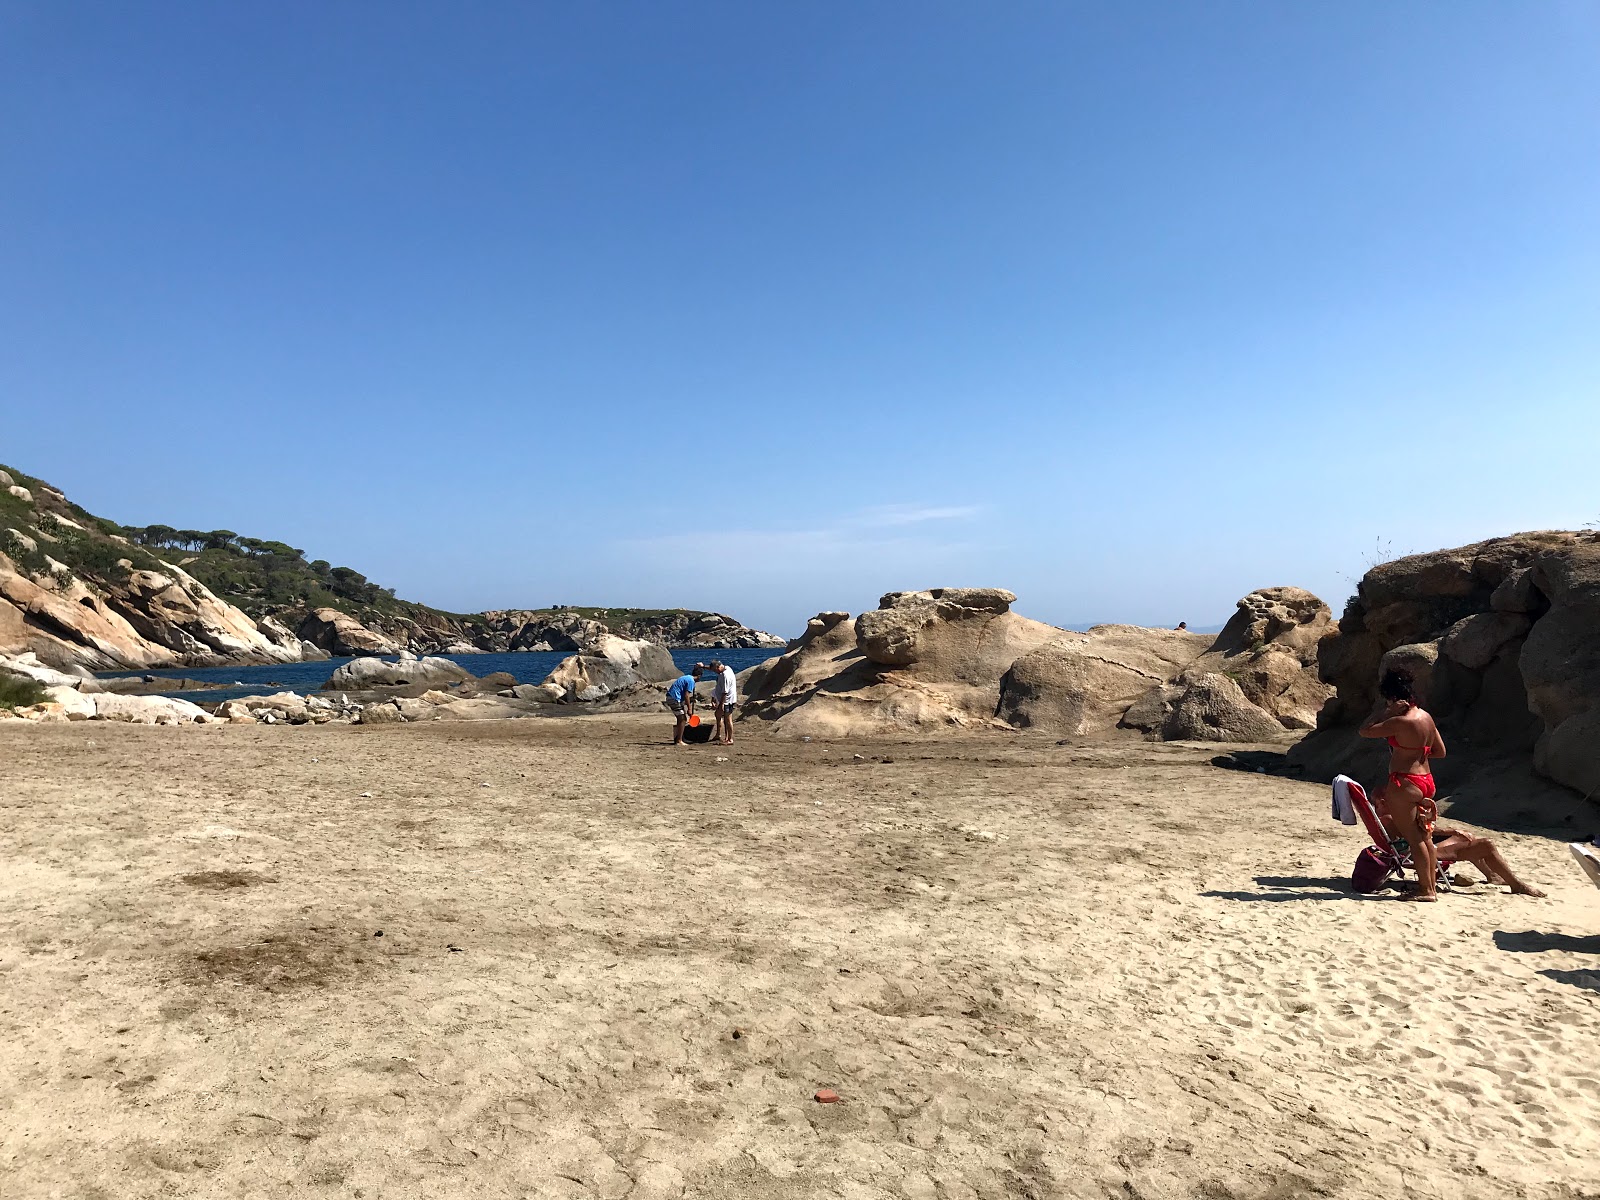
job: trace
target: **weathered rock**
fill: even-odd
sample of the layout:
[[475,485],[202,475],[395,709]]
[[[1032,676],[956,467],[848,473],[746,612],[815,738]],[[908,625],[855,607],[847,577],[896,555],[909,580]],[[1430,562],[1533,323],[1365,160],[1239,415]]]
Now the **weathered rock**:
[[543,686],[558,689],[568,701],[592,702],[603,699],[634,684],[666,682],[680,674],[665,647],[605,634],[596,640],[590,652],[574,655],[562,661],[543,681]]
[[41,663],[34,653],[30,652],[18,655],[0,655],[0,670],[29,678],[47,687],[67,687],[80,690],[85,680],[75,672],[58,670]]
[[1237,683],[1250,703],[1274,716],[1284,729],[1312,729],[1319,711],[1334,691],[1318,676],[1318,662],[1323,644],[1334,628],[1330,609],[1317,596],[1303,589],[1283,586],[1257,589],[1238,601],[1236,611],[1207,652],[1189,667],[1187,675],[1222,673]]
[[298,637],[318,647],[331,657],[378,655],[396,654],[401,649],[390,637],[368,628],[347,614],[331,608],[320,608],[308,614],[301,622],[296,632]]
[[1524,614],[1491,611],[1473,614],[1455,623],[1440,642],[1439,651],[1461,665],[1473,670],[1482,670],[1510,643],[1525,636],[1531,627],[1532,621]]
[[413,698],[399,697],[392,701],[406,721],[416,721],[434,718],[438,702],[425,698]]
[[1236,611],[1219,634],[1209,652],[1231,656],[1272,646],[1282,653],[1291,654],[1302,663],[1315,661],[1319,641],[1332,623],[1330,608],[1313,593],[1296,587],[1278,586],[1255,590],[1236,602]]
[[363,725],[373,725],[404,722],[405,718],[394,700],[386,700],[362,706],[358,722]]
[[288,691],[271,695],[243,697],[225,701],[218,705],[216,715],[226,720],[241,715],[259,718],[269,710],[277,719],[290,723],[304,723],[310,716],[309,699]]
[[1548,602],[1535,585],[1535,576],[1530,568],[1519,568],[1511,571],[1490,595],[1490,608],[1496,612],[1523,614],[1539,613],[1548,607]]
[[426,657],[418,659],[407,652],[397,662],[391,663],[381,659],[369,657],[355,658],[336,669],[322,687],[322,691],[357,691],[383,686],[401,686],[413,684],[433,685],[473,680],[472,674],[461,666],[447,659]]
[[196,705],[180,699],[156,696],[123,696],[107,693],[94,695],[95,719],[155,725],[174,725],[209,722],[210,715]]
[[1600,795],[1600,707],[1595,707],[1567,718],[1538,739],[1534,752],[1534,766],[1540,773],[1569,787],[1591,799]]
[[437,719],[447,721],[466,721],[507,719],[527,716],[526,710],[489,697],[455,699],[435,707],[432,714]]
[[1173,709],[1186,690],[1181,686],[1163,685],[1151,688],[1133,702],[1123,713],[1120,723],[1122,727],[1159,735]]
[[1271,741],[1282,736],[1284,728],[1275,718],[1251,703],[1233,680],[1221,674],[1199,674],[1187,680],[1182,693],[1175,702],[1162,727],[1162,737],[1166,740],[1249,742]]
[[928,635],[951,623],[976,619],[984,622],[1006,613],[1016,598],[1013,593],[1000,589],[938,588],[920,592],[900,592],[883,595],[878,609],[861,615],[856,622],[857,641],[862,654],[873,662],[886,666],[908,666],[938,655],[939,643]]
[[1158,690],[1202,653],[1212,639],[1183,631],[1151,629],[1122,625],[1101,625],[1083,634],[1062,633],[1037,649],[1018,658],[1002,678],[997,716],[1018,728],[1034,728],[1064,736],[1110,731],[1120,725],[1134,727],[1124,719],[1130,707],[1153,690]]
[[567,697],[566,689],[557,683],[535,684],[521,684],[506,690],[513,697],[521,700],[542,703],[561,703],[566,701]]
[[[1473,789],[1475,773],[1531,768],[1586,794],[1600,775],[1600,747],[1590,715],[1600,708],[1600,535],[1539,531],[1398,560],[1369,571],[1320,657],[1322,675],[1338,692],[1321,710],[1316,731],[1289,752],[1292,763],[1320,772],[1377,770],[1386,748],[1357,739],[1355,728],[1374,708],[1378,677],[1392,665],[1410,673],[1419,697],[1438,722],[1452,753],[1439,767],[1443,787]],[[1509,801],[1504,789],[1485,788],[1486,813]]]
[[56,685],[45,689],[50,702],[60,705],[63,715],[69,720],[92,720],[97,714],[96,704],[93,695],[87,695],[72,686]]
[[1560,553],[1546,551],[1535,558],[1533,574],[1538,589],[1548,600],[1550,608],[1534,624],[1521,651],[1520,664],[1531,708],[1552,730],[1579,714],[1600,706],[1600,537],[1589,537]]

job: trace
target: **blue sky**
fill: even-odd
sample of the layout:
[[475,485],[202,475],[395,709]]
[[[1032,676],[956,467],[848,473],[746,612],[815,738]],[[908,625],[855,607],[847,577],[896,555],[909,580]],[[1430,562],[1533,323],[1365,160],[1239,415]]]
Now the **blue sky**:
[[1024,613],[1055,622],[1217,623],[1250,588],[1293,582],[1339,605],[1372,557],[1600,519],[1600,6],[1589,3],[985,4],[103,4],[8,0],[0,20],[0,459],[48,479],[103,516],[280,538],[430,603],[457,609],[573,603],[710,607],[788,634],[818,609],[871,607],[881,591],[966,584],[1010,586]]

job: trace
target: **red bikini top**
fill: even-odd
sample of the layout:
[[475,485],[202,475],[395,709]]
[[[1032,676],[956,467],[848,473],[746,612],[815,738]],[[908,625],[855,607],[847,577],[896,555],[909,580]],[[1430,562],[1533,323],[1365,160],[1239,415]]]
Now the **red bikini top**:
[[1431,756],[1431,742],[1419,747],[1406,746],[1398,742],[1397,738],[1393,736],[1386,737],[1387,743],[1393,748],[1400,748],[1414,751],[1420,749],[1425,759]]

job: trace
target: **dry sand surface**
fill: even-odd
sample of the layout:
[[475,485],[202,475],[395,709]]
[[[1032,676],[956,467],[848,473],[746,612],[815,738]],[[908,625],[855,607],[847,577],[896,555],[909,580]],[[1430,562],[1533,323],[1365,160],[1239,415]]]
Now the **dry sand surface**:
[[1558,841],[1505,835],[1512,862],[1552,892],[1543,902],[1484,888],[1431,907],[1350,896],[1343,885],[1363,837],[1329,821],[1323,786],[1211,768],[1212,747],[1056,744],[997,734],[911,743],[786,743],[747,729],[733,749],[664,747],[662,717],[389,727],[151,729],[103,724],[0,727],[0,1177],[5,1197],[934,1197],[1576,1197],[1600,1192],[1600,902]]

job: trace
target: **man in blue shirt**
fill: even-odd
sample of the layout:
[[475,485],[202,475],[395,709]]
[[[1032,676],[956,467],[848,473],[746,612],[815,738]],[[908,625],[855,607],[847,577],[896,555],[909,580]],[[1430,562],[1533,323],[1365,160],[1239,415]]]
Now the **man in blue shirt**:
[[696,678],[686,673],[673,681],[667,690],[666,703],[675,716],[675,727],[672,745],[682,745],[687,721],[694,711]]

